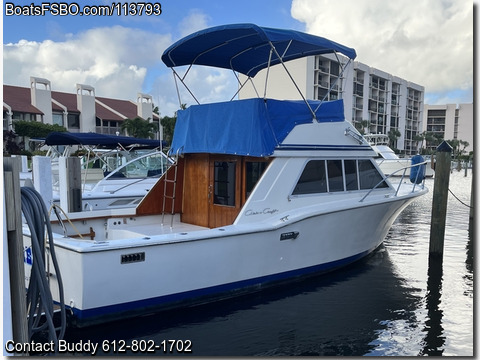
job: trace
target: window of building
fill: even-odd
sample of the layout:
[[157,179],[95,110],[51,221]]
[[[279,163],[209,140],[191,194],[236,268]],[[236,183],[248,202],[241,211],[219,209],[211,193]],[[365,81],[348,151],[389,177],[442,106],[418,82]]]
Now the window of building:
[[214,204],[230,206],[235,206],[235,190],[236,168],[236,161],[214,161]]
[[12,120],[32,121],[36,121],[36,114],[17,112],[13,112],[12,116]]
[[102,120],[97,118],[96,121],[96,128],[97,132],[99,132],[103,134],[116,135],[117,132],[121,133],[121,124],[119,121],[109,120]]
[[61,113],[52,113],[52,120],[53,124],[58,124],[56,125],[64,126],[63,121],[63,114]]
[[67,116],[68,128],[76,129],[80,129],[80,118],[79,114],[68,114]]

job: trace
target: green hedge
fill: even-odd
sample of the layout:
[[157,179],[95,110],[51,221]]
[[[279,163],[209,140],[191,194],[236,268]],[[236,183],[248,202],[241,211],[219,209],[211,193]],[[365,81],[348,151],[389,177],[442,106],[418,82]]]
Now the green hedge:
[[15,132],[18,136],[26,136],[32,138],[44,138],[51,132],[66,132],[67,130],[66,128],[57,124],[45,124],[40,122],[20,121],[14,121],[13,125]]

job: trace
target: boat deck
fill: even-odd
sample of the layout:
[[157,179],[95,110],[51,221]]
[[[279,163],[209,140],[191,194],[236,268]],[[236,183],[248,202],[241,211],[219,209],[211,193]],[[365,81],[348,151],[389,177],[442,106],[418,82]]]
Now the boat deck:
[[108,240],[117,240],[129,238],[144,237],[148,237],[172,234],[186,234],[190,232],[202,230],[209,230],[209,228],[185,223],[180,221],[180,217],[177,213],[174,217],[173,222],[171,220],[171,215],[169,214],[164,216],[162,224],[162,215],[151,216],[147,216],[143,218],[137,218],[133,224],[130,222],[125,224],[118,222],[118,225],[113,224],[113,226],[109,228]]

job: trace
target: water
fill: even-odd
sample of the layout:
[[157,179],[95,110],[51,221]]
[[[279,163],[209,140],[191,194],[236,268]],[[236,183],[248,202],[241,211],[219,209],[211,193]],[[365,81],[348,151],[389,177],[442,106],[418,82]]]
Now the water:
[[[449,194],[443,264],[428,263],[430,220],[434,179],[428,179],[427,184],[431,191],[404,210],[394,224],[382,246],[369,257],[343,270],[247,296],[193,308],[176,310],[79,330],[69,329],[65,337],[68,342],[91,341],[101,344],[105,341],[125,341],[128,345],[134,340],[154,341],[158,346],[165,340],[191,341],[191,352],[179,355],[212,356],[280,356],[284,355],[301,356],[416,356],[420,355],[473,356],[473,238],[469,238],[468,227],[469,209]],[[471,186],[471,171],[466,178],[463,171],[455,172],[450,177],[450,190],[469,206]],[[158,350],[154,353],[138,353],[126,352],[125,355],[164,355]],[[108,355],[99,349],[97,355]],[[177,355],[176,350],[166,355]]]

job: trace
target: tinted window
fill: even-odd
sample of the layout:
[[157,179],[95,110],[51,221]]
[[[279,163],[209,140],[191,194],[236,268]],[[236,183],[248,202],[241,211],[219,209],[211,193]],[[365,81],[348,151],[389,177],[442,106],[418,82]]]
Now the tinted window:
[[358,190],[357,164],[355,160],[344,160],[345,177],[346,183],[346,190]]
[[342,162],[341,160],[328,160],[327,163],[328,174],[329,188],[329,192],[344,191],[343,179]]
[[246,170],[245,179],[246,185],[245,183],[246,189],[246,197],[248,197],[253,189],[255,185],[258,181],[266,168],[268,164],[267,162],[246,162]]
[[[381,175],[377,170],[370,160],[359,160],[358,165],[360,177],[360,189],[371,189],[374,187],[383,179]],[[388,186],[384,181],[376,188],[383,188]]]
[[310,160],[307,164],[293,192],[293,195],[321,193],[327,192],[327,184],[325,166],[325,160]]

